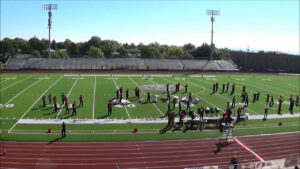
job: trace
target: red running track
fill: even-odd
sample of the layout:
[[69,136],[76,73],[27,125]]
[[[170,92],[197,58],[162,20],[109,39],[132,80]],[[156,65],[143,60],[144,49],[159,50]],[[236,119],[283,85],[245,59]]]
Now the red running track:
[[[55,143],[13,142],[1,142],[1,152],[6,151],[6,154],[0,156],[0,168],[21,168],[64,169],[91,168],[115,169],[117,165],[121,169],[129,168],[148,169],[177,169],[197,167],[212,165],[228,165],[230,158],[236,154],[240,163],[259,161],[254,155],[246,150],[237,143],[233,143],[227,146],[221,148],[220,152],[214,153],[217,147],[218,139],[200,139],[198,140],[155,141],[135,142],[112,142],[90,143]],[[243,137],[238,138],[241,142],[252,150],[265,160],[278,159],[288,157],[299,157],[300,147],[300,141],[299,140],[300,132],[293,133],[270,135]]]

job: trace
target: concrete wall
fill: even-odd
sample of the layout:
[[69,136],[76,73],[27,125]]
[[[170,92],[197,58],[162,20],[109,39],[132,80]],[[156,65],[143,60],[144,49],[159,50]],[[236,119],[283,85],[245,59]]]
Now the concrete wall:
[[230,55],[235,64],[237,64],[240,71],[261,72],[282,72],[295,73],[299,73],[300,71],[300,56],[298,55],[277,54],[275,53],[267,53],[235,52],[231,52]]

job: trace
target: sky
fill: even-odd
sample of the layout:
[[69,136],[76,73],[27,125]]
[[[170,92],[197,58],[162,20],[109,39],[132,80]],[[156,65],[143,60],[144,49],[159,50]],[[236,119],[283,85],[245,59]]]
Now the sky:
[[12,38],[19,37],[27,40],[34,36],[41,38],[48,38],[48,28],[47,30],[48,15],[47,11],[42,10],[42,4],[58,4],[58,10],[52,11],[52,23],[51,36],[57,41],[63,41],[68,38],[76,42],[88,41],[91,36],[95,35],[105,39],[115,40],[122,43],[133,43],[137,44],[141,42],[145,44],[156,42],[162,44],[182,46],[187,43],[191,43],[198,46],[204,43],[210,44],[211,30],[211,25],[210,16],[206,16],[206,9],[220,10],[220,16],[215,16],[214,29],[214,42],[217,48],[227,48],[231,49],[257,51],[257,50],[285,52],[299,55],[299,0],[233,0],[229,1],[213,0],[209,1],[199,0],[190,0],[186,1],[176,0],[86,0],[50,0],[46,1],[38,0],[1,0],[1,39],[7,37]]

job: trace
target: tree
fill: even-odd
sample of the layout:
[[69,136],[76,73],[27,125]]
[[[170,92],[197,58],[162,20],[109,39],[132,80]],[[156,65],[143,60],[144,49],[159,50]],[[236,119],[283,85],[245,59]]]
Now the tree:
[[193,44],[189,43],[184,45],[183,44],[183,48],[184,52],[187,52],[194,51],[196,48]]
[[40,52],[38,50],[34,50],[32,53],[33,56],[36,57],[41,57]]
[[167,52],[168,58],[176,59],[181,57],[185,54],[184,53],[183,49],[178,47],[172,46],[173,47],[169,47]]
[[121,46],[117,49],[117,53],[118,51],[121,57],[126,57],[127,53],[128,55],[128,50],[122,46]]
[[99,48],[92,46],[91,46],[87,52],[87,55],[95,58],[100,58],[104,57],[104,55],[103,51]]
[[202,46],[195,48],[197,49],[193,52],[192,53],[193,57],[196,58],[209,58],[210,56],[210,54],[211,50],[209,45],[205,43],[203,44],[202,45]]
[[55,58],[69,58],[69,56],[65,50],[57,50],[51,55]]
[[100,48],[101,38],[97,36],[92,36],[88,42],[87,43],[88,48],[92,46],[99,48]]
[[72,42],[70,46],[68,52],[69,50],[70,55],[80,55],[80,51],[76,43]]
[[104,53],[104,55],[107,57],[111,57],[114,51],[115,52],[116,52],[120,45],[115,41],[111,40],[103,40],[102,42],[101,40],[100,47]]
[[56,43],[57,50],[58,49],[66,49],[66,47],[64,43],[65,42],[60,42]]
[[30,47],[32,51],[36,50],[40,52],[41,53],[42,51],[47,49],[47,44],[44,42],[39,40],[38,38],[34,37],[29,40]]
[[57,49],[57,45],[55,40],[53,40],[51,44],[51,49],[56,50]]
[[13,45],[17,52],[17,53],[21,53],[25,54],[26,53],[30,53],[30,47],[29,43],[25,40],[20,38],[14,38],[16,39],[12,40]]
[[65,39],[64,44],[67,50],[68,49],[72,46],[71,45],[72,41],[69,39]]

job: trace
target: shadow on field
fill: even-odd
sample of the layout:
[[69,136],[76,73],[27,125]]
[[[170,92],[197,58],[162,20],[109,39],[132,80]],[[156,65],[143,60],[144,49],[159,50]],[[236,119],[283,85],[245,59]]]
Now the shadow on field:
[[57,112],[54,111],[52,112],[51,112],[43,114],[43,116],[51,115],[52,114]]
[[51,144],[60,140],[64,138],[63,137],[59,137],[49,142],[48,144]]
[[40,109],[45,107],[42,105],[40,105],[36,107],[31,109],[32,110],[37,110]]
[[109,116],[110,115],[103,115],[103,116],[96,118],[99,119],[103,119]]
[[165,133],[171,129],[172,129],[173,126],[171,125],[166,124],[168,125],[164,126],[166,127],[162,129],[158,132],[161,134],[164,134]]
[[48,110],[53,108],[51,107],[42,109],[43,111]]

